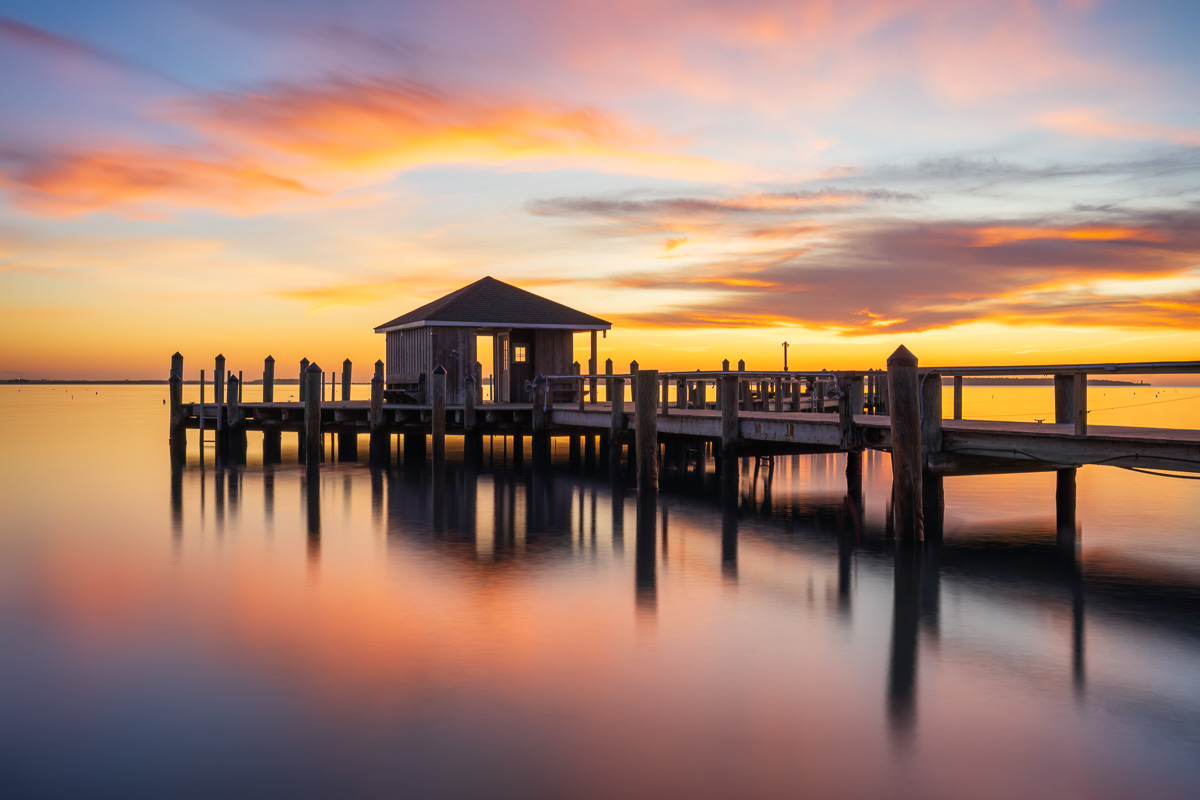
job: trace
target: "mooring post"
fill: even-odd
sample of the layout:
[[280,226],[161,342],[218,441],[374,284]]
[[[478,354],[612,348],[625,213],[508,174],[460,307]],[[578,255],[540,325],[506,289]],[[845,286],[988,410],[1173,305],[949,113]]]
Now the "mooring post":
[[240,408],[240,399],[241,381],[240,377],[231,375],[229,379],[229,389],[227,399],[228,436],[232,455],[237,463],[245,463],[246,442],[245,421]]
[[270,403],[274,401],[274,366],[275,362],[272,356],[268,355],[264,361],[262,393],[262,401],[265,403]]
[[323,454],[323,439],[321,431],[321,368],[315,363],[311,363],[305,368],[303,386],[304,403],[305,445],[303,456],[310,467],[320,464]]
[[953,379],[953,419],[958,420],[963,420],[963,375],[956,375]]
[[390,461],[389,440],[384,423],[383,410],[384,383],[382,375],[377,372],[372,378],[369,423],[370,436],[369,441],[369,457],[372,463],[377,465],[386,463]]
[[617,395],[611,405],[610,429],[609,433],[610,453],[610,464],[619,464],[621,441],[626,425],[623,399],[625,382],[623,378],[614,378],[610,380],[613,392]]
[[183,355],[177,351],[172,355],[171,362],[171,375],[178,375],[182,378],[183,375],[184,359]]
[[[1060,550],[1073,556],[1076,548],[1076,522],[1077,470],[1073,468],[1056,470],[1056,518],[1057,540]],[[1055,396],[1055,424],[1075,424],[1077,412],[1075,376],[1071,374],[1058,374],[1054,376]]]
[[825,409],[826,389],[826,382],[818,378],[815,383],[816,393],[815,405],[814,410],[820,413],[824,413]]
[[893,515],[895,532],[898,539],[907,542],[923,540],[921,430],[921,398],[917,370],[919,360],[902,344],[887,360],[892,448],[893,494]]
[[183,398],[182,357],[179,356],[178,372],[174,364],[169,380],[169,403],[170,407],[169,428],[169,441],[171,452],[178,459],[186,454],[186,430],[182,406]]
[[307,370],[310,365],[308,358],[303,358],[300,362],[300,370],[298,390],[298,398],[300,402],[305,403],[308,383]]
[[1087,436],[1087,377],[1086,373],[1079,372],[1074,375],[1073,393],[1074,397],[1074,435],[1079,436]]
[[[738,387],[739,387],[737,396],[742,408],[748,411],[752,410],[750,402],[749,381],[739,378]],[[737,363],[737,371],[741,373],[745,372],[746,367],[744,359],[740,359]]]
[[670,378],[664,375],[661,379],[661,413],[665,416],[669,415],[670,404],[669,397]]
[[863,414],[865,405],[865,396],[864,377],[860,375],[852,375],[847,377],[846,389],[850,402],[851,414],[856,415]]
[[718,380],[717,395],[718,405],[721,411],[721,470],[736,469],[736,461],[733,455],[739,432],[738,388],[740,383],[739,379],[731,375],[722,375]]
[[675,405],[677,409],[685,409],[687,406],[687,384],[685,379],[676,379],[675,383],[676,393]]
[[440,364],[433,369],[431,387],[431,429],[434,459],[435,465],[444,458],[445,450],[446,410],[446,369]]
[[638,386],[635,396],[635,441],[637,452],[637,477],[639,493],[644,494],[658,491],[658,467],[659,445],[657,433],[657,418],[659,402],[659,383],[657,370],[640,370],[636,376],[635,381]]
[[631,398],[636,404],[637,398],[637,382],[636,377],[639,370],[639,363],[635,360],[631,360],[629,370],[631,376],[630,381],[630,390]]
[[477,400],[476,393],[476,380],[473,375],[469,374],[464,378],[464,428],[468,434],[474,433],[476,429],[476,404]]
[[926,538],[935,539],[941,536],[944,513],[944,480],[941,475],[933,473],[928,467],[930,454],[939,453],[943,448],[942,376],[934,371],[925,375],[921,387],[921,439],[922,461],[922,509],[923,531]]
[[837,401],[837,406],[841,435],[841,446],[843,450],[849,451],[856,448],[856,435],[854,421],[854,395],[851,384],[853,380],[846,375],[839,379],[841,391]]
[[[606,397],[610,403],[613,401],[613,383],[611,378],[606,378],[605,383]],[[607,358],[605,364],[605,374],[611,376],[613,373],[613,363],[611,358]]]
[[352,368],[352,361],[348,358],[343,361],[341,400],[346,401],[351,400]]

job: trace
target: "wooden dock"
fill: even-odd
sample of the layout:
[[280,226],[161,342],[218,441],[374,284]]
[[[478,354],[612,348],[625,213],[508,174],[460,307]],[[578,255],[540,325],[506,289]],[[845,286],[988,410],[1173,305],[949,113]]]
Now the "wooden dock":
[[[428,404],[384,403],[382,364],[377,362],[370,401],[349,401],[351,363],[343,363],[340,400],[333,400],[337,380],[326,382],[318,365],[302,362],[301,402],[274,402],[274,360],[264,363],[264,402],[241,402],[240,377],[225,374],[224,359],[218,357],[213,378],[213,402],[182,402],[182,355],[173,356],[171,382],[171,444],[177,458],[186,455],[186,429],[214,430],[220,454],[244,455],[246,431],[263,431],[264,458],[277,460],[282,433],[298,434],[300,458],[312,468],[321,464],[325,434],[336,434],[342,451],[356,452],[358,434],[369,435],[372,460],[391,461],[391,436],[401,437],[403,451],[426,449],[426,436],[432,437],[434,458],[441,458],[446,435],[465,437],[468,448],[488,435],[532,439],[535,464],[548,460],[550,437],[568,437],[572,459],[594,456],[619,466],[623,454],[635,467],[640,491],[657,492],[659,465],[713,453],[720,473],[736,478],[738,456],[848,452],[847,486],[861,485],[861,452],[870,447],[892,453],[896,532],[903,539],[921,539],[927,529],[936,536],[945,476],[1056,470],[1061,526],[1073,526],[1075,469],[1088,464],[1200,474],[1200,431],[1087,425],[1087,375],[1200,373],[1200,362],[1157,362],[999,367],[919,368],[916,358],[902,346],[888,359],[888,371],[748,372],[744,369],[707,372],[661,373],[632,366],[628,373],[578,374],[536,377],[531,403],[482,403],[474,376],[465,377],[462,404],[446,404],[446,371],[434,370]],[[1055,422],[1039,423],[963,419],[962,378],[969,375],[1054,375]],[[943,418],[942,376],[954,378],[953,418]],[[607,398],[625,398],[627,381],[634,400],[613,402]]]

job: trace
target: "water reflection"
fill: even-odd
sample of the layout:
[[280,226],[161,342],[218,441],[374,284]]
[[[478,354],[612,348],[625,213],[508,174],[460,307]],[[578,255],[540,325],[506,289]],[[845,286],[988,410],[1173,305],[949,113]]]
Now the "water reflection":
[[[1109,667],[1097,688],[1089,685],[1088,631],[1123,626],[1131,616],[1182,637],[1189,649],[1200,650],[1200,581],[1180,575],[1165,578],[1132,565],[1092,567],[1079,558],[1080,525],[1072,519],[1070,547],[1063,547],[1062,514],[1017,522],[977,523],[950,514],[944,535],[919,545],[898,544],[888,535],[886,479],[871,456],[849,459],[797,457],[745,464],[737,480],[696,469],[666,470],[662,494],[637,496],[621,472],[614,479],[547,468],[533,458],[528,469],[512,467],[508,452],[490,450],[393,469],[364,463],[304,467],[172,466],[170,488],[171,536],[182,542],[209,503],[217,532],[247,523],[247,498],[260,496],[267,530],[275,526],[277,492],[299,493],[310,570],[321,564],[323,528],[353,529],[359,504],[397,563],[411,564],[415,553],[453,569],[438,592],[463,591],[454,575],[463,570],[491,592],[533,574],[560,576],[568,593],[612,570],[624,573],[623,595],[605,596],[602,602],[628,606],[648,636],[661,637],[690,579],[737,588],[737,604],[749,603],[765,614],[771,605],[783,605],[802,618],[827,618],[839,631],[870,630],[881,634],[877,644],[838,657],[873,660],[877,668],[875,707],[893,749],[906,760],[918,759],[929,720],[945,716],[946,674],[993,684],[997,664],[1036,695],[1067,696],[1077,705],[1124,690]],[[340,521],[322,513],[322,481],[341,492]],[[624,560],[625,520],[634,513],[634,559]],[[1155,713],[1139,699],[1130,714]],[[848,661],[844,669],[867,669],[860,661]],[[1200,731],[1200,711],[1186,725]]]

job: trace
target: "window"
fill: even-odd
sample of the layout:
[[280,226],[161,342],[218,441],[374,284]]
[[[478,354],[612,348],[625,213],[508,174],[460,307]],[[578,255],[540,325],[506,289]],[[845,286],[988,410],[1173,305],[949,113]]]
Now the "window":
[[527,360],[527,345],[513,345],[513,359],[514,363],[525,363]]
[[502,370],[508,370],[509,366],[508,360],[509,358],[509,342],[507,338],[502,341]]

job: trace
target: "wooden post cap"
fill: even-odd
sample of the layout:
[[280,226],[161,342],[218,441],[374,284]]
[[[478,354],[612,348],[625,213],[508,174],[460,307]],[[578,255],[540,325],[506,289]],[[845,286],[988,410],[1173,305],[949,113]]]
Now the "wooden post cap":
[[171,358],[176,359],[181,359],[184,357],[183,356],[180,352],[176,351]]
[[317,363],[313,362],[306,367],[306,373],[313,374],[321,374],[321,369]]
[[900,345],[892,355],[888,358],[886,363],[890,366],[892,365],[901,366],[909,366],[916,367],[918,363],[917,357],[910,352],[904,345]]
[[539,384],[545,382],[545,377],[539,373],[533,380],[533,384]]
[[271,356],[269,354],[264,360],[266,361],[264,362],[269,362],[274,363],[275,359]]
[[380,359],[375,362],[375,366],[379,368],[381,368],[385,365],[382,359]]
[[343,363],[343,367],[349,368],[348,367],[352,366],[352,361],[348,358],[346,359],[345,359]]
[[225,358],[222,354],[218,354],[215,359],[218,362],[224,362]]
[[372,377],[372,383],[383,383],[384,380],[382,375],[377,374]]
[[474,384],[475,382],[475,377],[471,374],[468,373],[464,380],[465,383]]
[[182,383],[182,377],[176,373],[172,372],[169,378],[169,383]]
[[439,364],[434,368],[433,373],[435,375],[445,375],[446,371],[444,367]]

